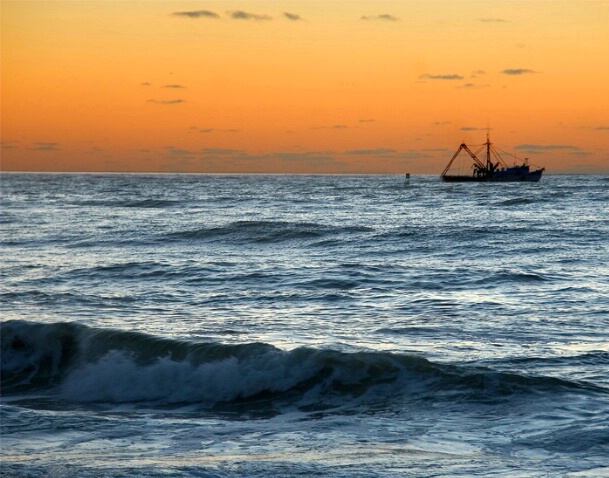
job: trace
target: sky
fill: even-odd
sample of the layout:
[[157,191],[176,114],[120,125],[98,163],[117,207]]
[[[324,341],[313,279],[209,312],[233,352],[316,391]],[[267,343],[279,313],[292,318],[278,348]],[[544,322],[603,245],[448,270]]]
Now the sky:
[[58,1],[1,0],[1,171],[20,171],[371,174],[440,174],[461,142],[476,146],[485,142],[487,133],[498,148],[546,169],[547,174],[580,173],[609,174],[609,0],[221,0],[199,1],[130,0]]

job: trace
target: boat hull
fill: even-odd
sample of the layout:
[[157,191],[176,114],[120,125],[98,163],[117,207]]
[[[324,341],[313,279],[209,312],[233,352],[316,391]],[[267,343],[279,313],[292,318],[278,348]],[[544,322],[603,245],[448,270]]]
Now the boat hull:
[[499,171],[489,176],[476,176],[454,175],[445,175],[441,177],[444,182],[538,182],[541,178],[544,169],[540,169],[532,172],[519,171],[511,172],[509,170],[505,171]]

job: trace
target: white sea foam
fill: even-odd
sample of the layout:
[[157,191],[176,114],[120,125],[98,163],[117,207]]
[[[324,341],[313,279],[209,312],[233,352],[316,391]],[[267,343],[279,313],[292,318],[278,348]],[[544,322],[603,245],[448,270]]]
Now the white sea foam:
[[195,365],[187,361],[178,362],[167,358],[157,358],[152,363],[145,365],[138,364],[130,354],[124,352],[112,351],[95,363],[84,365],[69,374],[61,388],[64,395],[71,400],[122,402],[151,401],[161,401],[169,403],[192,402],[200,402],[209,404],[249,397],[264,392],[282,392],[293,387],[306,378],[307,370],[301,367],[290,367],[282,354],[266,354],[254,359],[242,362],[233,357],[223,360]]

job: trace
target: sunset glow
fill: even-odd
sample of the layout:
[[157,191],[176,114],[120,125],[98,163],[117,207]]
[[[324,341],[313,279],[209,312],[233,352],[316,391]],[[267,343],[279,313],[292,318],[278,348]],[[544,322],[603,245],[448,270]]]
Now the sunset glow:
[[546,168],[547,173],[609,173],[609,3],[605,0],[549,1],[537,0],[283,1],[1,1],[2,59],[2,171],[204,172],[209,173],[407,173],[439,174],[461,142],[483,144],[488,129],[498,147]]

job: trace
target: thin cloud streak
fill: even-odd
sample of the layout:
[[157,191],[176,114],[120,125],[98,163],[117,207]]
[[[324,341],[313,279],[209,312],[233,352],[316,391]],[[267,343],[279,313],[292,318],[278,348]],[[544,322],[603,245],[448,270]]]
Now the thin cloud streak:
[[185,103],[185,100],[181,99],[169,100],[162,100],[150,99],[146,102],[150,103],[162,105],[173,105],[178,104]]
[[388,14],[379,14],[381,15],[371,16],[363,16],[362,15],[361,20],[369,21],[370,20],[374,21],[375,20],[393,22],[399,21],[400,20],[396,17],[392,15]]
[[540,153],[546,151],[568,150],[573,151],[580,151],[579,147],[571,145],[550,145],[528,144],[522,144],[514,146],[514,150],[525,151],[532,153]]
[[424,74],[419,76],[420,79],[442,80],[450,80],[448,81],[456,80],[461,80],[465,78],[461,75],[455,74],[433,75],[431,74]]
[[51,142],[38,142],[34,144],[34,148],[33,149],[37,151],[57,151],[61,150],[59,143]]
[[209,128],[199,129],[199,133],[207,134],[219,132],[217,133],[236,133],[240,131],[241,130],[235,129],[221,129]]
[[205,10],[198,10],[196,11],[192,11],[174,12],[173,15],[176,16],[180,16],[189,18],[193,19],[202,18],[212,18],[216,19],[221,17],[216,13],[211,11]]
[[518,69],[506,69],[500,72],[503,74],[511,76],[517,76],[527,74],[533,74],[537,73],[536,71],[529,69],[520,68]]
[[239,20],[265,21],[273,20],[271,16],[265,15],[260,15],[239,10],[237,11],[233,11],[227,12],[232,19]]
[[167,146],[164,150],[173,155],[180,156],[190,156],[194,154],[192,151],[181,148],[179,148],[172,146]]
[[235,154],[243,155],[245,151],[233,149],[213,148],[206,148],[199,151],[203,154],[208,155],[237,155]]
[[397,151],[393,149],[387,148],[378,148],[376,149],[369,149],[357,150],[345,151],[344,154],[347,155],[363,156],[370,155],[383,155],[396,153]]
[[286,19],[293,21],[301,21],[302,19],[300,15],[292,13],[286,12],[283,13],[283,14]]
[[14,141],[3,141],[1,142],[0,143],[1,149],[8,150],[12,150],[17,149],[17,146],[18,142]]
[[459,87],[459,88],[466,89],[477,89],[488,88],[489,86],[488,84],[480,85],[482,84],[469,83],[465,83],[465,84]]

